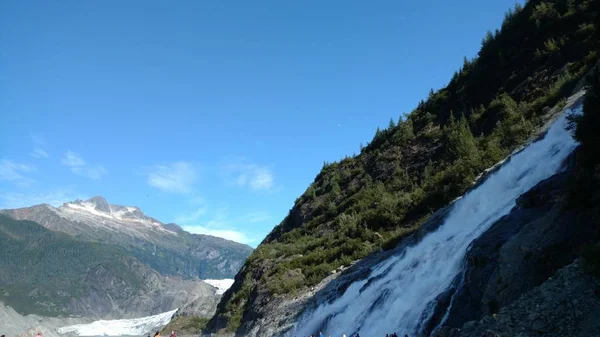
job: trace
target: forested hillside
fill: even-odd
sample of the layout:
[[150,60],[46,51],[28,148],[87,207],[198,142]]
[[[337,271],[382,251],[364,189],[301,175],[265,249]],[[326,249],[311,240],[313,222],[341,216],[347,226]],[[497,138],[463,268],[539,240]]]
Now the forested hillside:
[[298,198],[286,218],[275,228],[252,254],[236,277],[236,283],[224,296],[215,315],[208,325],[210,330],[237,330],[246,322],[256,318],[255,308],[277,296],[290,296],[319,282],[333,270],[361,258],[378,249],[392,247],[404,237],[410,234],[434,211],[462,194],[485,169],[495,164],[528,139],[546,119],[548,110],[566,98],[598,59],[597,10],[598,0],[558,0],[550,1],[530,0],[523,8],[519,5],[508,12],[500,30],[487,33],[477,58],[466,59],[445,88],[432,93],[404,118],[392,119],[386,129],[377,131],[372,141],[362,148],[357,156],[326,164],[303,195]]
[[80,241],[67,234],[52,231],[32,221],[20,221],[0,214],[0,255],[2,259],[0,266],[0,301],[12,307],[21,314],[37,314],[47,316],[60,316],[77,315],[100,318],[110,317],[121,318],[146,316],[183,307],[193,301],[200,301],[208,307],[213,309],[217,297],[213,288],[205,283],[163,277],[148,266],[128,254],[120,247],[108,244]]
[[130,255],[138,259],[163,275],[171,275],[191,279],[211,279],[232,278],[242,266],[248,255],[252,252],[252,248],[246,245],[211,236],[188,233],[176,224],[164,224],[157,220],[147,216],[137,207],[110,204],[100,195],[87,200],[78,200],[64,204],[57,208],[44,204],[24,208],[0,210],[0,214],[5,214],[19,220],[29,220],[38,223],[51,230],[67,233],[80,240],[84,241],[109,243],[121,247]]
[[125,290],[136,293],[145,282],[127,264],[132,263],[120,249],[114,246],[76,241],[68,235],[51,231],[34,222],[28,221],[18,221],[0,214],[0,255],[2,259],[0,266],[0,299],[20,312],[52,315],[65,312],[72,298],[80,298],[92,292],[93,282],[88,279],[96,272],[101,272],[117,279],[130,288]]

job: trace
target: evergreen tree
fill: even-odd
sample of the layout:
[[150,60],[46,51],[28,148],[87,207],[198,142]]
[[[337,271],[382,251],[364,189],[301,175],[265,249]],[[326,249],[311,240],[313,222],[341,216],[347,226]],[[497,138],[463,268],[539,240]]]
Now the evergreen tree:
[[474,158],[478,155],[478,150],[475,139],[469,127],[466,117],[463,114],[457,123],[452,113],[448,126],[444,129],[446,140],[446,154],[449,160],[452,162],[462,158]]

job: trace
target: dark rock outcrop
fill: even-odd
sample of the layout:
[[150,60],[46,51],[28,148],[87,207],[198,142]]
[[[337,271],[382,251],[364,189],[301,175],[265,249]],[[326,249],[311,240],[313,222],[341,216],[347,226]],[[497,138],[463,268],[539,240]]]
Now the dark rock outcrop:
[[485,317],[478,321],[470,321],[465,323],[462,328],[443,327],[435,337],[531,337],[535,336],[556,337],[595,337],[600,336],[600,301],[598,280],[584,271],[581,261],[577,261],[563,268],[541,285],[528,292],[508,306],[499,310],[497,314]]
[[[542,318],[528,322],[531,326],[515,323],[522,329],[512,334],[503,334],[510,330],[505,327],[488,336],[517,336],[520,332],[527,336],[532,333],[555,331],[565,331],[557,328],[557,324],[565,319],[582,323],[587,316],[574,314],[567,302],[552,300],[553,306],[540,308],[539,302],[545,302],[546,298],[535,298],[546,293],[539,288],[547,283],[547,287],[555,287],[551,277],[560,269],[572,263],[580,254],[580,247],[588,242],[594,242],[598,237],[598,228],[586,210],[568,205],[566,200],[574,173],[569,169],[542,182],[519,198],[515,209],[496,223],[485,233],[473,242],[465,260],[465,269],[459,289],[452,296],[451,306],[442,302],[438,304],[443,311],[451,307],[438,336],[487,336],[485,331],[475,329],[473,321],[481,320],[478,326],[488,328],[492,322],[499,323],[501,317],[511,317],[517,320],[536,314]],[[570,283],[583,282],[590,288],[591,279],[578,271],[581,267],[578,263],[560,272],[562,276],[571,279]],[[569,288],[563,290],[575,298],[584,296],[589,289]],[[544,315],[563,317],[549,325]],[[530,311],[524,313],[514,311],[521,307]],[[521,297],[528,296],[529,309]],[[498,313],[498,321],[488,318]],[[431,327],[437,326],[440,322],[432,322]],[[577,336],[568,333],[562,336]]]

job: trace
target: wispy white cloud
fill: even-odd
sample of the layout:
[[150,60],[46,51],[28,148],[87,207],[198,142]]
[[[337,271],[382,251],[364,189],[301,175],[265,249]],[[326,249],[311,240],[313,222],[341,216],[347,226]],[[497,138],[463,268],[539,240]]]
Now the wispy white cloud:
[[61,162],[64,165],[70,168],[71,171],[76,174],[94,180],[98,180],[100,179],[109,172],[101,165],[88,164],[81,156],[76,153],[72,151],[67,151]]
[[75,153],[71,151],[68,151],[62,160],[62,164],[71,167],[81,167],[86,165],[86,163],[80,156]]
[[47,158],[49,157],[48,153],[45,149],[38,147],[37,147],[33,149],[33,150],[30,154],[32,157],[37,158]]
[[258,212],[253,212],[242,216],[240,220],[245,223],[261,223],[272,219],[272,217],[268,212],[262,211],[256,211]]
[[247,244],[255,241],[251,239],[243,233],[239,231],[231,230],[223,230],[210,228],[202,226],[183,226],[182,228],[187,231],[191,233],[198,234],[210,235],[241,243]]
[[75,194],[71,189],[57,189],[59,190],[48,192],[41,192],[23,193],[9,192],[0,194],[0,209],[28,207],[34,205],[46,203],[56,207],[62,205],[63,203],[78,199],[86,199],[85,197]]
[[201,207],[190,213],[186,213],[177,215],[175,219],[175,222],[180,223],[188,223],[192,222],[197,221],[202,217],[207,214],[209,208],[205,205],[201,206]]
[[239,227],[249,224],[254,224],[264,222],[270,220],[271,216],[266,212],[262,211],[252,212],[241,216],[235,217],[230,216],[225,208],[219,208],[211,212],[205,204],[203,207],[189,214],[178,217],[177,222],[181,223],[183,229],[191,233],[210,235],[219,237],[238,242],[248,244],[254,243],[257,241],[255,237],[247,234],[246,231],[241,230]]
[[275,181],[274,175],[268,167],[255,164],[236,163],[233,163],[222,166],[230,183],[242,187],[248,187],[255,191],[260,191],[271,190],[274,185]]
[[150,186],[154,187],[166,192],[186,194],[192,191],[192,185],[197,181],[197,174],[196,170],[192,164],[185,162],[176,162],[168,165],[155,165],[148,174],[147,181]]
[[43,158],[48,158],[49,156],[47,149],[47,143],[44,138],[40,135],[31,134],[31,138],[35,145],[31,153],[30,151],[30,156],[40,159]]
[[5,159],[2,159],[0,162],[0,180],[8,181],[20,186],[29,186],[36,181],[24,175],[33,171],[36,169],[32,166]]

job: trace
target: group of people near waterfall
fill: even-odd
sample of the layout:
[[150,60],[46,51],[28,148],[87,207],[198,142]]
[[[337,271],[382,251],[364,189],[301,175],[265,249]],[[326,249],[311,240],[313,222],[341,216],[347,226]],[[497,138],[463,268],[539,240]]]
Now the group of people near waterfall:
[[[395,332],[391,334],[386,334],[385,337],[399,337],[399,335]],[[320,333],[316,336],[319,337],[324,337],[324,335],[322,332],[318,332]],[[353,336],[352,335],[349,337],[361,337],[359,333],[357,333]],[[342,337],[346,337],[348,336],[344,333],[343,332]],[[404,337],[409,337],[408,334],[405,334]],[[329,333],[328,337],[332,337],[331,333],[330,335]],[[315,336],[311,334],[310,337],[315,337]]]

